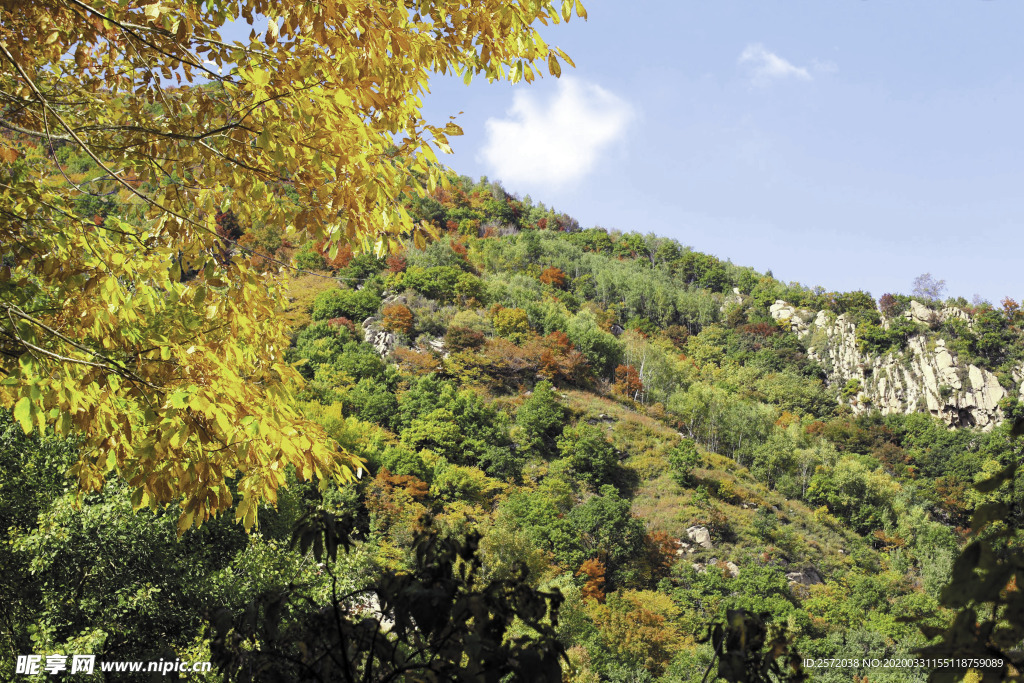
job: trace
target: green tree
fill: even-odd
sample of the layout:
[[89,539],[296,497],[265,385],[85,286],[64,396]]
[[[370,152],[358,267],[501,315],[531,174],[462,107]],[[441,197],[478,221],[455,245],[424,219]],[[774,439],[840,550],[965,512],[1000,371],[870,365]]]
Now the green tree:
[[564,429],[556,443],[560,454],[575,477],[592,485],[596,486],[606,482],[617,462],[615,450],[604,434],[604,429],[582,422]]
[[566,421],[568,411],[561,404],[551,383],[543,380],[535,386],[532,393],[518,410],[516,416],[516,424],[522,432],[524,440],[520,447],[525,451],[547,457],[554,453],[557,441],[561,434]]
[[702,461],[695,445],[692,440],[684,439],[677,444],[669,453],[668,460],[673,480],[681,487],[691,487],[695,484],[694,468],[700,465]]

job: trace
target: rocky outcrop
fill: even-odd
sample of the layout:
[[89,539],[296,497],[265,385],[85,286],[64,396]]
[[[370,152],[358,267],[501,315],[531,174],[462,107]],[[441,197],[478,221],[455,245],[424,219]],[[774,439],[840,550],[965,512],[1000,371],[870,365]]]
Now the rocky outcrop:
[[[992,373],[975,365],[961,363],[947,347],[944,340],[923,330],[910,338],[902,351],[875,356],[860,351],[856,337],[856,325],[845,315],[834,316],[821,310],[811,323],[793,327],[799,337],[808,344],[808,355],[821,363],[827,373],[829,386],[837,391],[837,401],[848,402],[857,413],[877,409],[884,414],[926,411],[942,419],[951,427],[976,426],[988,431],[1001,422],[1003,415],[997,403],[1010,394]],[[914,301],[904,316],[911,321],[926,325],[935,325],[955,316],[972,325],[969,315],[959,309],[951,308],[934,311]],[[779,320],[798,318],[797,311],[783,301],[772,307],[772,316]],[[857,380],[860,389],[851,397],[841,395],[850,380]],[[882,326],[888,328],[890,321],[883,316]]]
[[815,585],[823,583],[823,579],[814,567],[807,567],[797,571],[787,572],[786,577],[790,584],[806,586]]
[[812,317],[812,313],[806,309],[799,309],[781,300],[777,300],[769,309],[770,316],[777,321],[788,321],[793,331],[800,335],[806,334],[808,330],[808,323]]
[[391,353],[395,347],[396,343],[396,338],[395,334],[387,330],[382,329],[377,326],[378,320],[374,317],[369,317],[363,321],[362,325],[364,332],[364,341],[372,346],[381,357],[385,357]]

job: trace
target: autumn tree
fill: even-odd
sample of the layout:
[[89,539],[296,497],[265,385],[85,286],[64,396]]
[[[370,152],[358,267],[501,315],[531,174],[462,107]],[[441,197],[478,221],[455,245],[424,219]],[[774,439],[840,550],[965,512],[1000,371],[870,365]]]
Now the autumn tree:
[[567,282],[566,274],[559,268],[551,266],[544,269],[539,278],[540,282],[551,286],[556,289],[564,289]]
[[[234,259],[220,259],[216,215],[232,211],[241,225],[278,225],[313,241],[327,240],[330,260],[346,245],[380,255],[398,247],[403,236],[422,244],[431,230],[414,222],[398,202],[403,193],[423,196],[442,179],[433,149],[449,152],[448,137],[462,132],[453,122],[435,127],[422,118],[420,98],[432,73],[532,81],[545,68],[557,77],[566,55],[543,41],[533,24],[586,15],[580,2],[482,0],[426,0],[407,7],[352,0],[281,4],[260,0],[196,3],[95,0],[0,1],[0,129],[4,130],[0,191],[0,399],[27,432],[52,426],[62,435],[79,430],[90,442],[72,471],[84,490],[98,490],[109,475],[118,474],[133,488],[135,507],[181,503],[180,531],[236,503],[236,516],[251,527],[259,501],[274,502],[289,463],[302,479],[349,480],[362,464],[296,411],[290,399],[298,373],[283,361],[289,335],[281,315],[282,288],[242,251]],[[87,184],[71,182],[56,151],[64,146],[81,153],[100,175]],[[219,29],[235,21],[269,26],[243,43],[225,41]],[[84,199],[112,197],[124,208],[98,223]]]
[[406,305],[399,303],[395,303],[384,307],[381,312],[383,317],[382,323],[385,328],[399,333],[408,335],[412,332],[414,323],[413,315],[410,309]]

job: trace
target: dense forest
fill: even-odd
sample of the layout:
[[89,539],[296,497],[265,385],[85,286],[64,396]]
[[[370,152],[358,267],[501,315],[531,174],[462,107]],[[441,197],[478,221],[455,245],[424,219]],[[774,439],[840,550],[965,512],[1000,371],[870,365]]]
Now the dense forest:
[[[139,508],[130,483],[115,479],[84,497],[67,475],[83,444],[77,437],[29,436],[7,411],[0,415],[0,498],[3,677],[13,677],[14,654],[88,652],[113,660],[214,659],[220,671],[202,680],[304,680],[313,654],[335,648],[369,680],[397,680],[431,657],[463,671],[490,660],[511,675],[558,666],[564,681],[699,681],[724,658],[709,629],[737,613],[769,631],[777,648],[805,660],[840,658],[909,660],[953,625],[964,605],[945,586],[976,578],[962,560],[983,522],[1014,527],[1016,496],[1006,481],[1020,452],[1013,426],[1021,415],[1015,371],[1024,359],[1020,310],[1013,300],[993,305],[888,294],[878,302],[867,292],[829,292],[779,280],[653,235],[582,228],[574,219],[492,182],[455,176],[424,197],[404,196],[404,209],[437,237],[381,257],[305,239],[268,224],[247,225],[230,211],[215,214],[222,261],[245,257],[286,284],[281,315],[293,333],[286,359],[303,377],[295,408],[365,464],[351,486],[311,480],[286,467],[275,505],[261,505],[250,533],[235,521],[248,514],[235,508],[181,534],[176,507]],[[801,337],[770,311],[777,302],[856,321],[862,351],[897,352],[913,336],[946,340],[953,353],[996,374],[1012,393],[999,406],[1003,419],[989,429],[953,428],[925,412],[880,414],[857,404],[859,385],[834,381]],[[806,668],[813,681],[926,681],[933,667],[919,661],[907,667]],[[931,308],[957,307],[964,319],[930,327],[902,314],[914,303]],[[99,220],[133,211],[125,192],[79,207]],[[56,153],[77,183],[98,171],[68,145]],[[995,540],[991,553],[1014,560],[1012,541]],[[335,623],[334,642],[313,641]],[[182,283],[196,275],[182,259]],[[431,608],[451,623],[433,623]]]

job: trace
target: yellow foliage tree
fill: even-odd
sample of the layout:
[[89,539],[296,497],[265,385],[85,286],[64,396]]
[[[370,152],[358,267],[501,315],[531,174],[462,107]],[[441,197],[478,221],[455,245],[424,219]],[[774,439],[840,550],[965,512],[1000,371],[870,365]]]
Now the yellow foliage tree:
[[[432,147],[449,152],[447,136],[461,133],[454,123],[433,127],[422,118],[420,98],[432,73],[532,81],[544,66],[557,77],[565,53],[544,43],[534,26],[586,15],[580,1],[514,0],[325,0],[314,3],[274,3],[267,0],[38,0],[0,0],[0,400],[25,428],[84,434],[87,442],[73,472],[84,491],[97,490],[114,473],[131,483],[136,507],[181,503],[180,532],[233,505],[232,479],[241,497],[235,515],[249,528],[255,521],[258,502],[273,501],[290,463],[303,479],[350,480],[361,463],[293,409],[290,397],[298,376],[282,357],[288,344],[276,275],[257,268],[244,249],[216,234],[215,214],[231,210],[241,223],[278,225],[330,244],[330,257],[346,245],[383,254],[411,234],[419,244],[430,234],[398,205],[402,193],[432,190],[442,178]],[[226,42],[217,31],[229,21],[256,23],[264,18],[269,28],[246,43]],[[93,173],[70,172],[66,147],[86,161]],[[95,202],[117,202],[123,209],[96,220]]]

